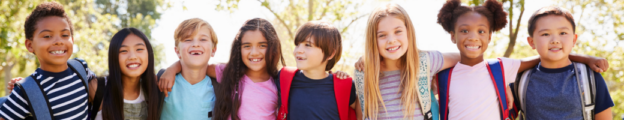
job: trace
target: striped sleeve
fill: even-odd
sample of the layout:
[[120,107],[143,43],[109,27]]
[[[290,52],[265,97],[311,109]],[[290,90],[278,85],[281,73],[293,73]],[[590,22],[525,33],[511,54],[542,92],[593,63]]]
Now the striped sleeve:
[[25,119],[29,114],[30,113],[28,104],[25,97],[22,96],[22,92],[23,93],[19,87],[14,87],[10,95],[9,94],[7,100],[3,103],[1,108],[0,109],[0,117],[1,117],[7,120],[20,119]]
[[431,64],[430,73],[435,74],[440,71],[444,63],[444,59],[442,54],[438,51],[428,51],[429,58],[431,62],[430,62]]

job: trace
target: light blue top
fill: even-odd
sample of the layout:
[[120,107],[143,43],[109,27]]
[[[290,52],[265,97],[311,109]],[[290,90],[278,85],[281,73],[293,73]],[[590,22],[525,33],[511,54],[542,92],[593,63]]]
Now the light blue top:
[[184,78],[181,74],[177,74],[175,79],[175,83],[165,100],[161,117],[162,120],[205,120],[212,119],[208,117],[208,112],[212,111],[214,107],[215,100],[215,94],[211,79],[207,75],[203,80],[196,84],[192,85],[188,82]]

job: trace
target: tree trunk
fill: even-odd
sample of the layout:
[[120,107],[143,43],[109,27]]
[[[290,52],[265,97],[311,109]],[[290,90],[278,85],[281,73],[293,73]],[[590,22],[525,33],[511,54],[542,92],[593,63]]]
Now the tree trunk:
[[6,85],[8,82],[9,81],[12,79],[11,73],[12,67],[13,69],[14,64],[8,64],[4,66],[3,65],[4,76],[4,80],[0,81],[1,83],[2,81],[5,85],[4,88],[5,86],[4,91],[5,91],[4,94],[5,92],[4,96],[8,95],[10,94],[8,90],[6,89]]

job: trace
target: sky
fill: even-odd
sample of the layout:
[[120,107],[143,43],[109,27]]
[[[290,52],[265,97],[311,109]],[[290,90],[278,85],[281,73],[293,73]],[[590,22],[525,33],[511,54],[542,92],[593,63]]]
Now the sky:
[[[172,3],[173,7],[162,12],[161,20],[157,21],[158,26],[152,31],[152,38],[156,40],[156,44],[164,44],[166,57],[165,61],[162,61],[164,66],[168,66],[179,59],[175,53],[173,34],[179,23],[187,19],[194,18],[200,18],[211,24],[217,35],[219,41],[217,45],[217,50],[215,56],[210,59],[209,63],[225,63],[229,58],[229,54],[231,43],[239,29],[246,20],[258,17],[266,19],[270,21],[276,18],[268,10],[260,6],[260,2],[253,0],[241,0],[238,6],[240,7],[232,13],[225,11],[220,11],[214,10],[219,1],[215,0],[205,1],[207,0],[185,0],[183,1],[167,1]],[[451,42],[450,34],[446,33],[440,25],[436,23],[438,11],[444,3],[444,0],[428,0],[424,1],[410,0],[396,0],[394,1],[371,1],[357,9],[364,13],[370,13],[378,5],[382,5],[386,3],[396,3],[402,6],[406,10],[410,17],[416,30],[417,42],[418,48],[422,50],[437,50],[441,52],[458,52],[456,45]],[[348,32],[348,36],[349,40],[345,40],[343,48],[347,48],[351,45],[356,46],[363,46],[364,33],[366,28],[367,16],[354,23]],[[536,0],[527,0],[525,6],[525,14],[521,23],[526,24],[531,13],[542,7],[554,4],[552,1]],[[517,39],[523,42],[519,44],[527,44],[524,40],[527,36],[526,31],[521,31]],[[365,48],[352,47],[356,55],[360,57]],[[286,54],[293,53],[290,51],[282,51]],[[352,64],[353,60],[349,60],[347,64]],[[521,29],[526,28],[526,26],[521,26]],[[508,31],[505,28],[502,32]],[[185,11],[183,5],[187,8]],[[275,25],[280,23],[272,23]]]

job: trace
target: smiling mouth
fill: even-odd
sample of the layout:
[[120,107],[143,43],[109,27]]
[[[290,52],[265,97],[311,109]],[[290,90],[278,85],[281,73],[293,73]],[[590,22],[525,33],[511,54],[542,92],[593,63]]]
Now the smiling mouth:
[[481,46],[470,45],[466,45],[465,48],[470,51],[479,50],[481,49]]
[[396,51],[402,47],[400,46],[395,46],[397,47],[392,47],[386,48],[387,51],[392,52]]
[[189,54],[194,55],[201,55],[205,52],[199,51],[192,51],[190,52],[189,53]]
[[549,51],[558,51],[562,49],[563,48],[549,48]]
[[252,58],[254,59],[249,59],[249,61],[254,62],[258,62],[263,60],[263,58]]
[[300,57],[296,57],[297,60],[308,60],[306,58]]
[[131,69],[135,69],[139,67],[140,66],[142,65],[139,63],[130,63],[132,64],[127,64],[126,67]]
[[61,55],[67,53],[67,50],[52,50],[54,51],[49,51],[50,54],[55,55]]

